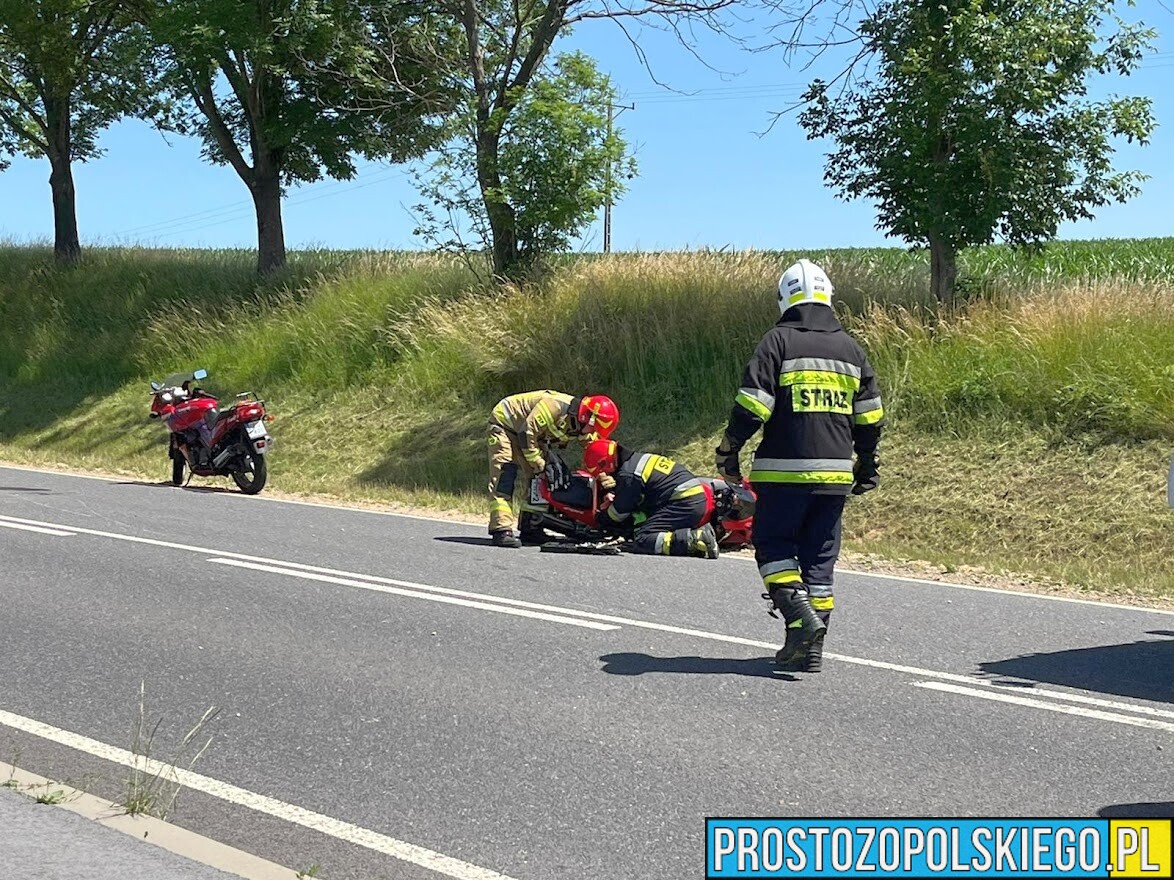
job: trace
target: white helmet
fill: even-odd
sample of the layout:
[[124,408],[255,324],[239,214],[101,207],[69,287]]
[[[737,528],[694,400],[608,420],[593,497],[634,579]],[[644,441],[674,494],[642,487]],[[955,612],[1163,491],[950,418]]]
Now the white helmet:
[[778,287],[778,297],[780,312],[785,313],[790,307],[804,303],[819,303],[830,307],[834,288],[821,267],[806,259],[801,259],[788,268],[780,279]]

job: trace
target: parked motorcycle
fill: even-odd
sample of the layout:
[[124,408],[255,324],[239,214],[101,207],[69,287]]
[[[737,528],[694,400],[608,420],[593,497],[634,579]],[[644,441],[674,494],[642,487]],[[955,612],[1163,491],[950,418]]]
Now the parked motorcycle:
[[[596,525],[597,515],[608,503],[608,495],[591,475],[582,470],[570,474],[569,484],[565,488],[553,489],[546,473],[539,474],[531,483],[529,496],[518,521],[524,535],[542,528],[560,535],[570,542],[590,547],[614,541],[617,536],[615,531],[599,529]],[[708,521],[714,526],[721,549],[735,550],[747,547],[750,543],[756,497],[747,482],[740,486],[731,486],[723,481],[714,481],[714,511]],[[643,516],[638,513],[631,525],[636,524]]]
[[194,476],[230,476],[244,494],[255,495],[263,489],[267,480],[267,455],[273,444],[265,424],[273,418],[266,413],[264,402],[251,391],[236,395],[238,401],[222,410],[217,398],[199,388],[196,383],[209,375],[205,369],[198,369],[193,372],[172,374],[160,382],[151,381],[152,399],[149,418],[161,420],[170,433],[169,456],[172,462],[172,484],[178,486],[183,484],[185,467]]

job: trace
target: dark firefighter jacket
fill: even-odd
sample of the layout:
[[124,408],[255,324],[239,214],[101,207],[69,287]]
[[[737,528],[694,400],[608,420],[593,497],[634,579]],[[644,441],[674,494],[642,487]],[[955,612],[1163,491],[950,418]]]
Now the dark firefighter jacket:
[[612,525],[624,522],[638,511],[649,515],[673,502],[696,495],[704,494],[703,481],[697,478],[687,469],[670,458],[656,454],[631,452],[620,446],[618,452],[619,465],[615,474],[616,483],[613,503],[598,516],[602,525],[610,521]]
[[875,452],[884,422],[884,412],[876,377],[863,349],[844,330],[831,308],[818,304],[802,304],[788,309],[761,341],[745,371],[726,430],[727,444],[738,452],[760,427],[764,434],[755,456],[750,477],[752,483],[779,483],[805,487],[822,494],[848,494],[853,483],[853,452],[864,456]]

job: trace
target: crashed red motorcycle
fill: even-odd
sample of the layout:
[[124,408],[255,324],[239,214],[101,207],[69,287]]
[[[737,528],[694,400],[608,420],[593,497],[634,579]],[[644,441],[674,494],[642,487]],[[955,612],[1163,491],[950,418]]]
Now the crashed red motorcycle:
[[208,376],[207,370],[200,369],[189,373],[178,373],[167,377],[161,382],[151,382],[152,400],[149,417],[161,420],[170,433],[169,456],[172,462],[172,484],[183,485],[185,468],[195,477],[229,476],[244,494],[255,495],[263,489],[267,480],[267,455],[273,444],[265,424],[273,419],[265,411],[265,403],[252,392],[242,392],[231,406],[221,409],[217,398],[198,387],[197,383]]
[[[529,496],[519,518],[519,526],[523,536],[536,534],[543,530],[555,533],[563,538],[543,545],[543,549],[574,551],[578,547],[584,552],[617,552],[628,535],[622,532],[601,529],[596,525],[598,513],[605,509],[611,498],[598,484],[596,479],[584,471],[570,473],[568,485],[563,488],[553,489],[545,472],[538,475],[531,483]],[[714,528],[722,550],[739,550],[750,545],[756,497],[746,480],[742,486],[733,486],[715,478],[711,483],[714,493],[714,509],[708,521]],[[638,525],[643,516],[639,514],[633,519],[632,526]]]

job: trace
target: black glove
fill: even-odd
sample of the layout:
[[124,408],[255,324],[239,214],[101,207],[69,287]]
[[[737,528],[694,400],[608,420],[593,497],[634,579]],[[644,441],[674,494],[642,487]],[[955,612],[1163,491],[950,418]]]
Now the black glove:
[[571,483],[571,473],[565,462],[554,452],[550,450],[544,471],[548,484],[552,490],[560,490],[568,488]]
[[734,450],[724,435],[722,441],[715,450],[715,466],[720,477],[733,486],[742,486],[742,478],[738,451]]
[[879,486],[880,479],[878,471],[879,459],[874,452],[858,455],[853,469],[854,481],[851,491],[853,495],[860,495],[875,489]]

